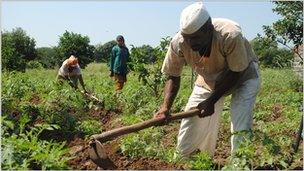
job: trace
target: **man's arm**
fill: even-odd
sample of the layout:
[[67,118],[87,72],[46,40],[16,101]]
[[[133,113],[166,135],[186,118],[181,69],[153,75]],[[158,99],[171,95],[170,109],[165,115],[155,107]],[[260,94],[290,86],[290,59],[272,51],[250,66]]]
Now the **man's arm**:
[[111,70],[110,76],[112,77],[114,74],[114,68],[115,56],[116,58],[114,47],[111,52],[110,65],[110,72]]
[[169,116],[169,112],[171,108],[175,98],[179,90],[180,86],[180,77],[169,76],[168,80],[166,82],[164,92],[164,101],[160,109],[154,116],[156,118],[163,118]]
[[222,79],[217,82],[215,86],[215,90],[211,93],[210,97],[208,98],[204,101],[199,104],[197,108],[201,110],[201,115],[200,113],[199,117],[204,117],[212,115],[214,112],[214,105],[221,97],[235,86],[237,82],[240,78],[241,74],[241,72],[234,72],[230,70],[222,77]]
[[83,79],[82,74],[79,75],[79,80],[82,87],[85,93],[86,92],[87,92],[85,88],[84,82]]

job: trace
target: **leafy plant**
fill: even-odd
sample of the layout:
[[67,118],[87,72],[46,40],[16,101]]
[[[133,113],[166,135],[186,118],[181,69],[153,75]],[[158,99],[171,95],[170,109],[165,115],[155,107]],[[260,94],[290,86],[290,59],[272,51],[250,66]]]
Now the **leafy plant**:
[[190,162],[191,167],[190,165],[191,170],[211,170],[215,169],[213,167],[213,161],[211,157],[208,153],[204,152],[201,152],[191,157]]
[[154,158],[155,157],[160,153],[161,147],[160,141],[161,135],[161,133],[156,129],[151,129],[147,130],[141,131],[140,135],[138,134],[133,134],[129,135],[124,138],[123,139],[120,147],[123,154],[132,158],[139,157],[150,157]]
[[167,51],[167,49],[171,40],[170,36],[165,38],[162,38],[161,42],[160,40],[160,45],[155,48],[154,48],[153,52],[150,52],[155,60],[149,67],[146,67],[145,63],[146,62],[141,59],[144,59],[146,55],[147,54],[143,52],[142,48],[137,48],[133,46],[131,50],[132,61],[131,65],[131,69],[138,73],[138,78],[143,84],[149,86],[147,87],[151,88],[155,96],[158,97],[162,94],[158,93],[160,92],[160,88],[163,87],[163,86],[165,79],[164,75],[161,72],[161,68],[163,60]]
[[87,137],[91,135],[101,133],[102,127],[100,122],[95,120],[87,120],[83,121],[78,121],[79,126],[78,127],[79,130],[85,133]]
[[65,143],[57,143],[40,140],[38,138],[39,134],[44,130],[51,130],[60,128],[54,125],[43,124],[45,125],[37,125],[29,131],[24,132],[20,132],[20,134],[14,134],[4,133],[1,146],[2,150],[1,157],[1,165],[3,169],[12,170],[23,169],[44,169],[42,170],[51,169],[68,169],[67,162],[70,158],[67,155],[68,151],[65,147]]
[[29,61],[26,66],[27,69],[42,69],[43,67],[43,65],[38,61],[36,61],[32,60],[34,61]]

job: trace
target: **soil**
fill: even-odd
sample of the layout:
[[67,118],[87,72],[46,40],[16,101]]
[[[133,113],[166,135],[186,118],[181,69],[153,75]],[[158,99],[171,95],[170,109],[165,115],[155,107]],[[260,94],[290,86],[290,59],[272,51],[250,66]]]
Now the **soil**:
[[40,95],[35,94],[34,93],[29,101],[31,103],[35,105],[39,104],[41,101],[40,97],[38,96]]
[[[89,141],[78,137],[73,140],[69,142],[68,146],[70,149],[70,155],[73,157],[68,163],[71,168],[77,170],[91,170],[102,169],[100,170],[109,169],[121,170],[123,169],[146,170],[170,170],[183,169],[183,167],[179,165],[167,163],[159,159],[141,158],[132,159],[122,155],[119,148],[119,139],[105,143],[103,147],[107,154],[110,160],[106,163],[100,167],[95,164],[90,158],[88,150],[89,146]],[[100,110],[94,111],[96,110],[90,112],[93,118],[98,119],[103,123],[103,127],[106,131],[112,129],[113,125],[110,124],[113,118],[117,117],[115,113],[107,111]],[[116,126],[121,124],[117,122]],[[166,142],[169,144],[172,142]],[[174,130],[177,128],[173,128]]]
[[162,169],[169,170],[184,169],[180,166],[166,163],[166,162],[156,159],[141,158],[135,159],[131,159],[122,155],[118,150],[118,143],[114,141],[103,145],[104,150],[106,151],[111,162],[107,163],[100,167],[93,163],[89,156],[88,151],[86,147],[88,147],[88,142],[81,139],[76,139],[68,145],[73,149],[71,150],[75,158],[71,159],[68,163],[72,169],[77,170],[90,170],[94,169],[103,170],[107,169],[114,170],[132,169],[137,170],[160,170]]
[[215,168],[220,169],[226,164],[231,152],[230,151],[231,147],[230,146],[230,137],[226,135],[230,135],[230,125],[222,122],[220,124],[218,139],[214,156],[214,163],[216,163],[217,167]]

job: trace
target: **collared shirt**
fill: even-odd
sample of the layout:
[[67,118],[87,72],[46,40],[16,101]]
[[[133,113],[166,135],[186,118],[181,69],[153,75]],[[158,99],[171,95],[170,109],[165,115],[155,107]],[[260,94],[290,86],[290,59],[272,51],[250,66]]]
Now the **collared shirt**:
[[162,66],[162,73],[173,76],[180,76],[182,71],[183,66],[187,63],[199,75],[196,81],[196,85],[204,87],[210,90],[213,90],[217,80],[219,80],[224,73],[229,70],[236,72],[242,72],[241,81],[242,82],[251,78],[258,77],[255,69],[249,65],[252,61],[258,61],[258,60],[251,47],[247,39],[242,35],[241,28],[236,22],[227,19],[217,18],[212,20],[214,27],[210,57],[201,57],[198,51],[193,51],[186,41],[184,39],[180,31],[175,35],[171,42]]
[[110,63],[110,67],[111,71],[112,71],[117,74],[123,75],[127,74],[128,70],[127,69],[127,63],[129,60],[129,52],[128,48],[124,46],[121,47],[117,45],[112,48],[112,50]]

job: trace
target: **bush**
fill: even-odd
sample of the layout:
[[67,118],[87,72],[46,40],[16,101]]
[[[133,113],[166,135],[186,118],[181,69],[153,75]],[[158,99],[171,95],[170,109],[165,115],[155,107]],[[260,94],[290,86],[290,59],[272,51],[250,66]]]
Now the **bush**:
[[31,61],[27,63],[26,68],[29,69],[42,69],[43,67],[43,65],[38,61]]

